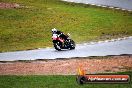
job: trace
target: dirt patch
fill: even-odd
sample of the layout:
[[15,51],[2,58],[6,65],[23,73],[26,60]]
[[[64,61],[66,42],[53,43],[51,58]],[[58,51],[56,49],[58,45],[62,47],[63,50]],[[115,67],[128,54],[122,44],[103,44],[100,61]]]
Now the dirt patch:
[[0,2],[0,9],[3,9],[8,8],[6,9],[13,8],[19,8],[21,6],[19,4],[15,3],[8,3]]
[[52,60],[36,61],[18,62],[14,62],[0,63],[0,75],[48,75],[60,75],[58,74],[65,75],[73,75],[77,74],[78,68],[81,64],[84,71],[85,70],[87,74],[91,73],[95,73],[110,72],[116,72],[132,70],[132,56],[112,56],[104,58],[106,57],[99,58],[101,57],[91,58],[74,58],[70,59]]

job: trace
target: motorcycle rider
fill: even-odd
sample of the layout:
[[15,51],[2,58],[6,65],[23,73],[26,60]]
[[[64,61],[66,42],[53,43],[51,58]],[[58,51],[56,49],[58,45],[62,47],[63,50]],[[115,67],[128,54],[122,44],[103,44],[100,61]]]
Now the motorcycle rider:
[[52,29],[52,34],[56,34],[60,37],[66,41],[68,37],[69,36],[64,34],[64,33],[60,31],[55,28]]
[[[71,40],[69,36],[71,35],[69,33],[65,35],[64,33],[60,31],[55,28],[52,29],[52,34],[53,44],[56,50],[67,49],[75,49],[75,43],[72,39]],[[63,40],[64,40],[64,41],[63,42]]]

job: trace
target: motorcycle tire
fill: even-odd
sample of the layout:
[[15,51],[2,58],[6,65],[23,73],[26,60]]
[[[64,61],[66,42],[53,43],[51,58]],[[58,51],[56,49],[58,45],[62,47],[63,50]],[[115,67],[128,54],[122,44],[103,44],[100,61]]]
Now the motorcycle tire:
[[75,42],[74,41],[70,39],[70,50],[75,49]]
[[57,43],[54,43],[54,48],[59,51],[61,51],[61,45],[63,45],[59,42],[55,42]]

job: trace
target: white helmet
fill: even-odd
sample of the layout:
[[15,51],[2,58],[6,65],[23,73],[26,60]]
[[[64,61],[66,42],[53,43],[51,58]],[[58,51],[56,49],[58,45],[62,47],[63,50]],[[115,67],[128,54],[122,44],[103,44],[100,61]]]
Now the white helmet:
[[57,32],[57,29],[53,28],[52,31],[53,32]]

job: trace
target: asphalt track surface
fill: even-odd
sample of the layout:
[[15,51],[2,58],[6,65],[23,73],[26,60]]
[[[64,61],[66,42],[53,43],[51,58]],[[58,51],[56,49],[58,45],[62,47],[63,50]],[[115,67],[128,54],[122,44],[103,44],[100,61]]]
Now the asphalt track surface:
[[117,7],[121,8],[125,10],[125,9],[128,10],[132,10],[132,0],[61,0],[64,1],[72,2],[79,3],[90,4],[94,5],[94,4],[99,6],[103,6],[104,4],[104,6]]
[[65,58],[80,57],[96,56],[100,56],[115,55],[128,54],[132,54],[132,37],[128,37],[123,39],[120,38],[115,40],[116,39],[103,41],[97,42],[93,42],[89,43],[79,44],[76,45],[76,49],[74,50],[66,50],[58,51],[53,48],[44,48],[33,50],[22,51],[10,52],[0,53],[0,61],[6,61],[23,60],[28,60],[45,59],[50,59],[63,58],[61,59]]

